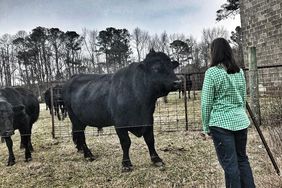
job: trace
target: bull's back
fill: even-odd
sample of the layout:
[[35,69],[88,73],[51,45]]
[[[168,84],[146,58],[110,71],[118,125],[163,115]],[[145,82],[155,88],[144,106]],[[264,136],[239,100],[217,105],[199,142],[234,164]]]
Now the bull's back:
[[39,102],[37,98],[29,90],[22,88],[11,88],[9,87],[7,88],[2,89],[2,92],[9,103],[13,106],[17,106],[22,105],[25,107],[25,111],[30,118],[32,124],[33,123],[38,120],[39,114]]
[[38,99],[37,98],[32,92],[23,88],[15,88],[20,94],[22,97],[24,105],[25,105],[27,114],[29,115],[31,119],[31,123],[33,123],[38,120],[40,108]]
[[109,90],[111,83],[111,79],[112,75],[108,74],[102,75],[96,75],[78,75],[69,80],[63,87],[63,99],[70,117],[75,116],[78,120],[84,124],[100,127],[98,126],[108,126],[112,124],[111,119],[108,103]]

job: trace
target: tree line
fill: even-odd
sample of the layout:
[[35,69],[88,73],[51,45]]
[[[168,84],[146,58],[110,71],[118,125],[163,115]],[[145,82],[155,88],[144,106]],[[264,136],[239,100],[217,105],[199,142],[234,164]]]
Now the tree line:
[[[197,70],[204,68],[208,65],[209,53],[209,47],[213,39],[217,37],[223,37],[228,39],[228,33],[223,27],[203,29],[201,42],[197,42],[193,36],[186,36],[183,34],[168,34],[164,31],[163,33],[151,35],[148,32],[137,27],[131,33],[125,28],[121,29],[110,27],[102,31],[83,29],[81,33],[74,31],[63,31],[58,28],[47,28],[38,26],[29,33],[25,31],[18,31],[15,35],[5,34],[0,37],[0,87],[7,86],[23,85],[29,87],[36,85],[40,86],[56,80],[66,80],[75,74],[84,73],[97,73],[99,74],[116,72],[116,70],[133,62],[139,62],[143,60],[150,49],[154,48],[157,51],[161,51],[166,53],[172,58],[180,62],[180,67],[177,71],[182,72],[186,66],[191,66]],[[239,53],[240,39],[240,28],[231,33],[229,40],[233,43],[235,54]],[[237,56],[240,62],[240,55]]]

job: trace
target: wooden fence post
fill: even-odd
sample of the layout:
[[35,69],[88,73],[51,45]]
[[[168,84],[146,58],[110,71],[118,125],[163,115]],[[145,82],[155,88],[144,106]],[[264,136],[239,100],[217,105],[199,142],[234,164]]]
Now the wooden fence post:
[[257,121],[261,126],[261,119],[260,106],[259,99],[258,80],[258,72],[256,56],[256,48],[254,47],[250,47],[248,53],[249,72],[249,82],[250,100],[250,104],[251,110],[252,110]]

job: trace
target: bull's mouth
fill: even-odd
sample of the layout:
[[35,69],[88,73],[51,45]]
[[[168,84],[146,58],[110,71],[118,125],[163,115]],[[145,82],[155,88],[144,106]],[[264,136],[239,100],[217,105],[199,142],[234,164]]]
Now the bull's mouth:
[[180,89],[182,82],[181,80],[176,80],[178,81],[174,81],[171,86],[171,91],[175,91],[179,89]]

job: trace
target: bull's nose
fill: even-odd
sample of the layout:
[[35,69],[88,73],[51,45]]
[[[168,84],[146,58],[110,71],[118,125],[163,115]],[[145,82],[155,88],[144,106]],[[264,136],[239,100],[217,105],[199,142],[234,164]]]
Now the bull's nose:
[[179,89],[182,83],[182,80],[177,80],[173,82],[173,86],[175,89]]

